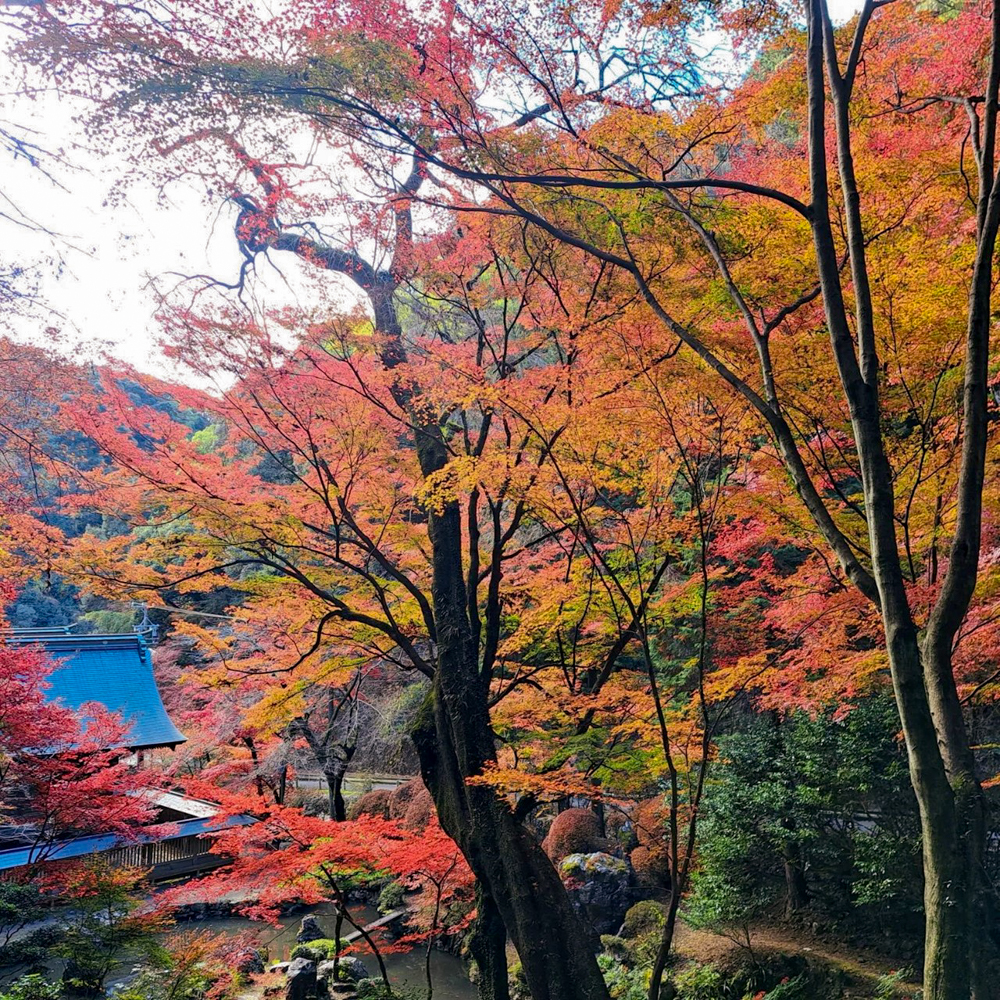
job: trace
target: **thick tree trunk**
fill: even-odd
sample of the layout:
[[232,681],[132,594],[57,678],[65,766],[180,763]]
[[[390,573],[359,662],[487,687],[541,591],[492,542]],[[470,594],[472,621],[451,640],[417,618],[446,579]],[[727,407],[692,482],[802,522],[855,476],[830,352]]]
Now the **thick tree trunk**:
[[986,800],[976,772],[975,763],[962,708],[954,681],[950,639],[941,642],[937,628],[928,628],[923,647],[923,663],[931,710],[954,796],[957,849],[964,855],[970,909],[968,938],[971,991],[975,1000],[994,1000],[1000,993],[995,972],[996,956],[995,941],[984,930],[990,926],[993,890],[984,867],[988,833]]
[[506,954],[507,931],[495,902],[483,889],[482,885],[477,885],[476,895],[477,903],[477,915],[472,928],[470,943],[470,950],[478,968],[479,976],[478,989],[480,1000],[510,1000],[509,980]]
[[[597,941],[577,916],[556,871],[534,837],[517,822],[507,803],[488,786],[468,785],[466,779],[477,774],[492,755],[492,732],[480,721],[485,713],[485,698],[479,698],[482,707],[476,712],[473,700],[456,691],[446,695],[440,672],[413,732],[424,780],[434,797],[442,827],[456,840],[482,887],[482,892],[491,898],[517,950],[533,1000],[607,1000],[608,993],[595,959]],[[481,981],[481,996],[492,999],[500,969],[493,967],[490,976]]]
[[[411,731],[425,784],[433,796],[441,827],[456,841],[487,897],[491,898],[516,949],[533,1000],[609,1000],[608,991],[596,961],[597,937],[582,924],[554,867],[536,839],[520,823],[509,806],[490,786],[467,783],[497,758],[489,710],[489,677],[480,668],[478,639],[470,620],[463,562],[462,517],[458,502],[449,502],[439,511],[428,512],[428,530],[433,568],[432,599],[436,641],[433,687]],[[393,336],[383,351],[383,363],[391,368],[406,356],[392,298],[393,287],[389,284],[371,293],[377,327]],[[417,456],[424,477],[439,471],[450,460],[438,424],[417,425],[415,436]],[[411,404],[406,390],[398,390],[397,402],[407,410]],[[493,969],[488,988],[495,988],[500,969]]]
[[489,680],[480,673],[476,644],[468,615],[462,564],[460,512],[456,503],[428,517],[434,564],[433,599],[438,642],[436,670],[432,689],[412,732],[424,779],[434,798],[442,827],[456,840],[486,894],[493,900],[519,956],[533,1000],[608,1000],[608,992],[594,956],[597,942],[578,917],[559,877],[537,840],[518,822],[508,804],[490,786],[467,783],[497,757],[488,708]]
[[[807,78],[809,97],[808,148],[813,238],[831,347],[849,409],[864,491],[873,576],[876,582],[892,680],[907,748],[909,769],[920,813],[924,873],[925,931],[924,1000],[968,1000],[971,994],[970,954],[974,892],[966,825],[949,773],[947,742],[957,737],[946,728],[956,722],[933,711],[934,681],[922,657],[899,557],[892,472],[882,436],[877,343],[865,269],[865,247],[858,189],[853,174],[849,108],[852,78],[841,73],[826,0],[810,0],[808,7]],[[828,173],[826,82],[832,94],[838,162],[845,205],[849,255],[854,284],[857,343],[849,321],[831,221]],[[964,434],[979,437],[981,429],[966,418]],[[960,516],[955,538],[975,526]],[[871,16],[873,8],[866,3],[861,21]]]
[[343,784],[345,776],[345,771],[339,767],[334,770],[325,772],[325,777],[328,788],[328,809],[331,819],[337,822],[344,822],[347,817],[346,804],[343,794]]
[[972,905],[974,896],[967,831],[963,830],[961,811],[943,764],[936,732],[926,698],[915,627],[909,617],[897,624],[889,608],[882,609],[894,686],[908,752],[910,773],[920,813],[924,882],[925,930],[924,991],[925,1000],[963,1000],[971,996],[970,950],[973,945]]

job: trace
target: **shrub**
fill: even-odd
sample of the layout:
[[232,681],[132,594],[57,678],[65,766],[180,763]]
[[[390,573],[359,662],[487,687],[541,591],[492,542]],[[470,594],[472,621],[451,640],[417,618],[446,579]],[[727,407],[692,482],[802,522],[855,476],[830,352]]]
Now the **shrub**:
[[423,990],[398,986],[389,991],[382,979],[369,978],[361,980],[355,986],[355,994],[356,1000],[423,1000],[427,992]]
[[426,790],[421,779],[414,777],[390,793],[388,799],[388,819],[403,820],[410,806],[420,793]]
[[389,819],[389,805],[391,793],[384,790],[372,790],[360,796],[352,802],[348,810],[348,816],[349,820],[355,820],[364,815],[376,816],[385,819]]
[[389,913],[402,907],[405,901],[406,891],[400,883],[395,881],[390,881],[385,884],[379,895],[377,906],[379,912],[384,914]]
[[630,852],[629,857],[638,880],[640,886],[653,892],[658,892],[668,888],[670,884],[669,856],[665,847],[661,845],[648,846],[644,845],[639,845]]
[[10,942],[0,950],[0,967],[20,965],[30,968],[42,967],[54,948],[62,938],[62,928],[49,925],[40,928]]
[[[842,717],[832,710],[812,716],[800,711],[777,719],[757,719],[742,729],[719,738],[720,754],[699,826],[699,874],[688,912],[699,909],[709,925],[737,925],[783,908],[788,916],[808,906],[811,920],[832,923],[869,944],[873,935],[889,938],[892,952],[904,955],[910,942],[919,937],[921,911],[918,825],[902,747],[898,739],[898,716],[892,699],[881,696],[861,700]],[[858,825],[854,820],[861,800],[878,822]]]
[[603,953],[617,961],[632,965],[631,954],[628,942],[621,937],[609,934],[600,935],[600,941]]
[[288,798],[289,805],[301,808],[307,816],[322,816],[327,814],[329,804],[328,793],[324,790],[298,788]]
[[62,993],[61,984],[50,982],[48,977],[37,974],[29,974],[6,986],[0,994],[0,1000],[58,1000]]
[[598,955],[598,964],[606,983],[612,1000],[646,1000],[650,969],[629,969],[610,954]]
[[765,995],[764,1000],[813,1000],[816,996],[814,987],[804,974],[780,983]]
[[621,936],[626,939],[633,938],[659,931],[665,924],[665,916],[662,905],[652,900],[643,900],[633,905],[627,912],[624,919]]
[[402,824],[406,829],[415,830],[424,830],[436,815],[436,808],[431,793],[425,788],[421,788],[410,803],[402,820]]
[[[312,941],[296,945],[292,950],[290,955],[291,959],[300,958],[306,958],[318,963],[333,958],[336,951],[336,939],[320,938]],[[341,949],[342,953],[346,946],[342,944]]]
[[721,972],[713,964],[705,965],[692,965],[679,972],[674,978],[674,984],[676,988],[678,1000],[726,1000],[726,982]]
[[639,845],[651,848],[658,847],[665,848],[665,834],[668,818],[667,808],[662,795],[639,801],[633,811],[633,822],[634,832]]
[[639,844],[635,832],[634,822],[631,815],[620,808],[608,807],[605,812],[605,830],[608,838],[626,852],[631,850]]
[[572,808],[563,811],[556,816],[542,845],[544,850],[554,863],[571,854],[585,854],[606,851],[608,844],[601,834],[600,822],[597,817],[591,810],[582,808]]
[[0,886],[0,939],[8,942],[15,931],[44,916],[45,912],[44,902],[37,886],[31,884],[12,881],[1,881]]
[[893,1000],[898,994],[899,990],[907,981],[915,976],[914,970],[909,968],[902,968],[880,976],[875,988],[875,997],[879,1000]]

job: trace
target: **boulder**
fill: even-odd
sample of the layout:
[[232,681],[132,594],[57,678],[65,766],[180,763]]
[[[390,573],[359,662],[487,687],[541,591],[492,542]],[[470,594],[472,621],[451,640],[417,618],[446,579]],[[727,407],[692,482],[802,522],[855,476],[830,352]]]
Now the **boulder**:
[[251,976],[261,974],[265,971],[265,962],[263,953],[259,949],[249,948],[235,955],[233,961],[234,967],[237,972],[245,976]]
[[[354,982],[369,978],[370,973],[362,960],[355,956],[349,955],[340,957],[339,964],[341,979],[348,979]],[[317,978],[321,980],[336,981],[334,973],[335,964],[332,959],[319,964],[317,971]]]
[[360,980],[370,978],[370,973],[362,960],[356,956],[351,955],[341,958],[341,969],[347,976],[355,982],[359,982]]
[[634,900],[632,886],[632,871],[628,862],[602,852],[570,854],[559,864],[559,873],[565,883],[574,907],[597,934],[614,934],[622,924],[625,915]]
[[317,971],[316,964],[309,959],[299,958],[290,962],[287,971],[285,1000],[314,1000],[317,992]]
[[296,937],[297,942],[302,943],[307,943],[320,939],[327,938],[326,934],[320,926],[316,917],[312,914],[304,916],[301,920],[300,929]]

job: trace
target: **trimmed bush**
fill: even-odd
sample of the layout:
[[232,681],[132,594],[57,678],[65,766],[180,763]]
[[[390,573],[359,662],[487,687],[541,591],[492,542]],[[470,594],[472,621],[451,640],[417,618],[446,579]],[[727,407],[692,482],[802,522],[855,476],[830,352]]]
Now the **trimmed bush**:
[[658,845],[652,846],[639,845],[630,852],[629,857],[637,877],[637,881],[642,888],[654,893],[658,893],[670,887],[670,878],[669,857],[666,847]]
[[663,797],[659,796],[640,801],[633,810],[633,822],[635,835],[639,844],[648,848],[665,847],[668,818],[668,810]]
[[[292,950],[290,956],[292,960],[299,958],[305,958],[318,963],[333,958],[336,951],[336,939],[321,938],[310,942],[298,944]],[[348,946],[342,945],[341,952]]]
[[408,830],[424,830],[436,815],[436,810],[432,795],[427,789],[422,787],[410,803],[402,820],[402,825]]
[[374,790],[361,795],[350,804],[347,817],[351,820],[355,820],[364,815],[375,816],[385,819],[389,819],[389,806],[391,793],[384,790]]
[[621,932],[622,937],[628,939],[639,937],[654,932],[658,932],[663,928],[665,921],[665,916],[663,908],[659,903],[651,900],[643,900],[632,906],[626,913]]
[[388,818],[403,821],[411,805],[421,792],[426,792],[425,786],[420,778],[414,777],[389,794],[388,805]]
[[632,958],[628,943],[620,937],[609,934],[600,935],[600,941],[603,954],[612,958],[617,962],[623,962],[627,964],[631,964]]
[[601,829],[599,819],[591,810],[583,808],[569,808],[556,816],[542,845],[546,853],[555,864],[570,854],[589,854],[607,851],[608,843],[601,835]]

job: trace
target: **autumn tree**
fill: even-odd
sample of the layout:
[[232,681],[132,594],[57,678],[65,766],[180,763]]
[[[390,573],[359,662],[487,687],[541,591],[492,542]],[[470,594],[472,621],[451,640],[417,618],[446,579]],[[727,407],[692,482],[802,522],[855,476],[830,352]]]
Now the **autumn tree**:
[[[457,838],[516,943],[535,996],[604,995],[591,960],[563,935],[537,954],[525,932],[536,915],[517,887],[535,879],[557,928],[575,926],[547,865],[502,803],[465,782],[495,759],[486,683],[495,665],[505,549],[523,522],[507,476],[458,496],[439,487],[486,457],[495,423],[492,399],[478,399],[471,424],[454,394],[437,393],[427,366],[413,367],[415,338],[401,319],[400,293],[414,271],[413,202],[466,219],[483,213],[520,224],[540,281],[594,291],[561,314],[561,329],[577,329],[589,302],[637,300],[659,332],[627,370],[658,370],[675,348],[745,401],[760,417],[762,478],[794,486],[789,516],[807,518],[826,552],[830,577],[877,608],[921,815],[926,908],[925,991],[932,999],[990,995],[985,952],[973,940],[989,909],[983,870],[985,807],[955,677],[954,653],[980,574],[993,258],[1000,210],[995,155],[1000,56],[994,7],[975,3],[955,12],[870,0],[845,30],[834,26],[825,0],[808,0],[802,9],[721,10],[721,28],[760,54],[753,70],[719,91],[691,70],[691,39],[708,24],[709,12],[695,4],[416,9],[303,3],[290,21],[205,16],[178,3],[169,21],[151,26],[130,9],[83,3],[72,21],[41,13],[31,54],[83,90],[96,65],[114,85],[107,107],[114,121],[156,126],[159,152],[202,157],[191,169],[225,180],[245,258],[286,253],[343,276],[368,300],[380,365],[350,382],[407,430],[425,484],[430,600],[395,563],[380,570],[409,592],[422,620],[420,641],[390,621],[393,642],[435,685],[419,750],[444,826]],[[287,156],[256,157],[245,121],[257,115],[287,128],[302,120],[327,149],[364,174],[374,194],[363,210],[337,196],[320,198],[324,210],[346,211],[385,256],[375,265],[355,239],[333,239],[310,223],[309,195],[273,165]],[[468,340],[483,349],[491,393],[529,360],[481,332]],[[334,592],[331,619],[385,632],[385,610],[376,625]],[[558,356],[566,376],[550,399],[574,399],[572,348]],[[338,484],[300,439],[293,444],[318,481]],[[491,554],[481,563],[482,508],[493,518]],[[532,456],[547,455],[554,441],[530,437]],[[163,139],[163,103],[179,114]],[[911,152],[917,169],[901,168],[900,148]],[[372,536],[352,525],[363,552]],[[267,555],[283,574],[289,562]]]

